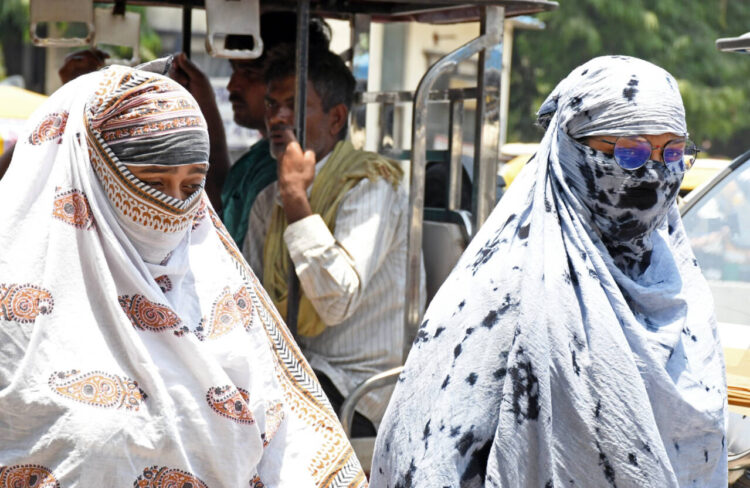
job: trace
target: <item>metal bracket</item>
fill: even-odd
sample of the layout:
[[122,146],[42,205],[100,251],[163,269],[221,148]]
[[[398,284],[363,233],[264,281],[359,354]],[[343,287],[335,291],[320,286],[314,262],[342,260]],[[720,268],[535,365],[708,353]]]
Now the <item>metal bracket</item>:
[[[63,2],[58,0],[30,0],[30,34],[33,45],[47,47],[70,47],[91,45],[95,32],[93,0],[67,0]],[[52,23],[55,22],[78,22],[86,25],[88,31],[86,37],[46,37],[42,38],[37,35],[37,28],[40,23]]]
[[98,8],[94,9],[94,20],[96,32],[95,43],[97,46],[102,44],[128,47],[132,49],[132,55],[130,59],[116,59],[113,57],[107,58],[107,64],[122,64],[133,66],[140,62],[140,23],[141,17],[139,13],[126,11],[122,14],[117,14],[115,6],[115,10],[108,8]]
[[[206,20],[207,24],[206,43],[207,52],[211,55],[217,57],[237,59],[257,59],[263,52],[263,44],[260,34],[260,12],[258,0],[205,0]],[[225,43],[230,36],[246,38],[252,38],[252,49],[242,48],[238,49],[228,48]]]
[[733,52],[746,53],[750,52],[750,31],[738,37],[730,38],[721,38],[716,40],[716,45],[719,50],[726,52]]

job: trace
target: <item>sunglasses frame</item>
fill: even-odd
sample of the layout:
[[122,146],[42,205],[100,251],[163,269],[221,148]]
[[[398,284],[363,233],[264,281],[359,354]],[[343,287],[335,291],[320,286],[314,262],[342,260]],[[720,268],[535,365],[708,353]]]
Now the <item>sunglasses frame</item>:
[[[655,150],[659,150],[659,154],[663,164],[671,171],[675,171],[670,166],[677,163],[667,163],[664,159],[664,150],[667,146],[676,141],[684,140],[686,150],[691,146],[695,151],[693,162],[693,164],[700,150],[688,137],[679,137],[668,141],[664,144],[659,146],[654,146],[647,138],[640,136],[618,136],[614,142],[598,138],[596,140],[613,146],[613,156],[617,162],[623,169],[630,170],[637,170],[648,162],[651,154]],[[644,142],[648,143],[651,150],[648,157],[638,166],[631,168],[625,168],[620,162],[614,154],[614,149],[620,139],[627,138],[633,138],[637,137],[641,137]],[[682,172],[688,171],[692,165],[683,168]],[[684,161],[684,155],[686,151],[683,150],[683,157],[680,161]]]

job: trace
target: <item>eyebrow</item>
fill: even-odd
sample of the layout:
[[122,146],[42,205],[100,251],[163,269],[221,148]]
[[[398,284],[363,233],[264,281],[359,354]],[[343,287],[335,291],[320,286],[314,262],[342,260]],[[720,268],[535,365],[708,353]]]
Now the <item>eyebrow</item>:
[[279,103],[283,103],[292,106],[294,103],[295,98],[292,96],[282,100],[280,98],[276,98],[270,95],[266,94],[264,97],[267,102],[271,102],[279,104]]

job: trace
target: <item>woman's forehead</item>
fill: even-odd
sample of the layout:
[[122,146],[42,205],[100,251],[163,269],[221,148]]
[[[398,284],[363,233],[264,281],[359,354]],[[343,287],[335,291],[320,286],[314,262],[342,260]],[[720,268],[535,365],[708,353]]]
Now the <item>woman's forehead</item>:
[[[674,139],[682,138],[683,136],[670,132],[658,134],[632,134],[631,137],[639,137],[644,138],[648,140],[653,143],[656,142],[667,142]],[[615,139],[619,137],[623,137],[622,135],[604,134],[597,137],[608,138]]]
[[190,164],[174,165],[124,165],[132,172],[136,172],[140,174],[148,173],[149,174],[173,174],[177,173],[200,174],[206,174],[208,170],[208,163],[188,163]]

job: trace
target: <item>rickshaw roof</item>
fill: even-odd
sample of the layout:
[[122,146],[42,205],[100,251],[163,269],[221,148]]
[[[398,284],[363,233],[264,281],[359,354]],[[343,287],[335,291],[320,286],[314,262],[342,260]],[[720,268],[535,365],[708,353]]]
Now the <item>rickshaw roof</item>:
[[[482,6],[499,6],[505,8],[505,16],[510,17],[532,14],[555,9],[558,5],[556,1],[540,0],[476,0],[472,2],[449,0],[310,0],[310,13],[332,18],[341,18],[356,14],[371,15],[373,21],[384,22],[413,21],[440,24],[460,23],[480,20]],[[197,8],[204,8],[204,0],[128,0],[127,4],[151,6],[191,6]],[[261,2],[261,11],[280,10],[295,10],[298,4],[297,0],[275,0],[271,2]]]

